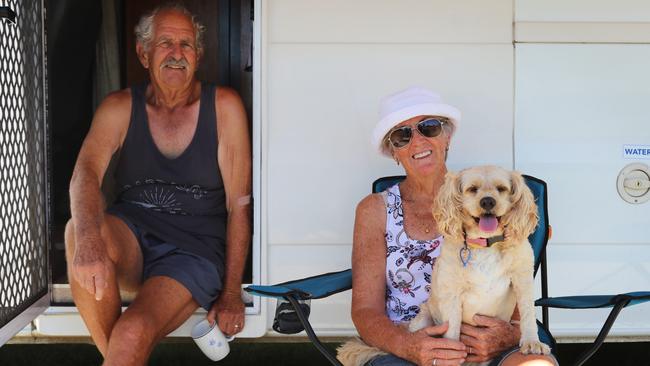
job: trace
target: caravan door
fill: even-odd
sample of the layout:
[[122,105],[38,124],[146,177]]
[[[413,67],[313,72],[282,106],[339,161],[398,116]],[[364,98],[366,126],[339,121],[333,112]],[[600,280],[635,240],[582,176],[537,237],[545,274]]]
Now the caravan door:
[[41,0],[15,0],[3,2],[0,12],[1,17],[0,24],[0,346],[7,341],[49,306],[48,264],[47,195],[47,180],[44,55],[43,36],[43,8]]

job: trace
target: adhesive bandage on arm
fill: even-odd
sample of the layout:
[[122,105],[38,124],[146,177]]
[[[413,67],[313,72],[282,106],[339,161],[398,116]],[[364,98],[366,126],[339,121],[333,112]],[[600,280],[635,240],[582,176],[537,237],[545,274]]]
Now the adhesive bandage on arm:
[[251,195],[245,195],[247,196],[243,196],[237,199],[237,206],[245,206],[250,204],[251,202]]

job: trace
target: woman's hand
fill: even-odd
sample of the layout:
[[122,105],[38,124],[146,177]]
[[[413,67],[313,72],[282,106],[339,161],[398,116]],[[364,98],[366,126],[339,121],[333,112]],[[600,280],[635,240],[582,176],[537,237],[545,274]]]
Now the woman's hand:
[[467,347],[468,354],[467,359],[468,362],[481,362],[489,360],[497,356],[506,350],[514,346],[518,345],[520,334],[519,327],[511,325],[510,323],[496,318],[476,314],[473,319],[477,326],[473,326],[465,323],[461,324],[461,334],[460,339]]
[[467,356],[466,345],[458,341],[442,338],[440,337],[447,331],[448,322],[441,325],[424,328],[412,334],[412,341],[409,346],[408,352],[410,360],[421,366],[445,366],[458,365],[462,364]]

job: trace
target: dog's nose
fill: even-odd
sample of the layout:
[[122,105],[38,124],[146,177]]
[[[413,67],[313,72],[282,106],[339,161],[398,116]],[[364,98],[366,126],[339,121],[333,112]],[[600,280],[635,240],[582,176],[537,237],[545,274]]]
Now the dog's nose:
[[490,197],[483,197],[480,201],[480,205],[484,210],[488,211],[492,210],[495,206],[496,205],[496,201],[494,198]]

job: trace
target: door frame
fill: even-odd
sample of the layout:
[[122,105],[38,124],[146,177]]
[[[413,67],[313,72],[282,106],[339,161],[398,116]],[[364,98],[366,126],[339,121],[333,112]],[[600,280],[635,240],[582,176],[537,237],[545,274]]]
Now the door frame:
[[[19,332],[29,325],[34,319],[47,310],[50,305],[52,287],[50,254],[51,238],[50,222],[51,218],[51,199],[50,201],[51,188],[50,184],[51,178],[50,168],[49,135],[49,128],[47,108],[48,103],[47,98],[47,81],[45,35],[45,0],[34,0],[34,4],[40,4],[40,17],[41,39],[40,45],[42,58],[40,59],[42,95],[42,138],[39,142],[43,144],[41,149],[43,162],[42,172],[43,176],[43,192],[44,196],[42,201],[46,207],[43,207],[44,219],[43,237],[45,246],[44,251],[47,282],[47,291],[41,290],[42,295],[38,298],[28,307],[3,326],[0,329],[0,347],[12,338]],[[21,12],[17,12],[18,21],[20,21]],[[26,120],[26,123],[33,122]],[[26,6],[20,9],[23,10]],[[24,86],[27,88],[28,84]]]

